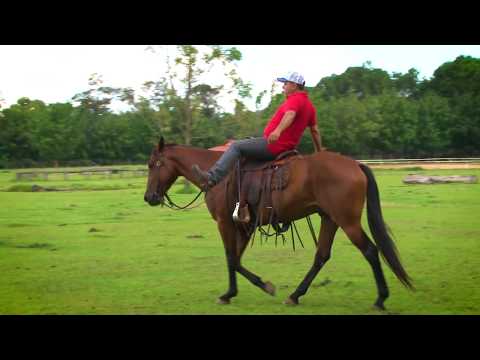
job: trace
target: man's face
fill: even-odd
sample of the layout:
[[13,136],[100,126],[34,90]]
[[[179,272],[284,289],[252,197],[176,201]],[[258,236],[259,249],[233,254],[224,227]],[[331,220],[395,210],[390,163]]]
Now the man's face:
[[285,95],[287,96],[291,94],[296,91],[298,87],[297,84],[289,81],[287,81],[283,83],[283,90]]

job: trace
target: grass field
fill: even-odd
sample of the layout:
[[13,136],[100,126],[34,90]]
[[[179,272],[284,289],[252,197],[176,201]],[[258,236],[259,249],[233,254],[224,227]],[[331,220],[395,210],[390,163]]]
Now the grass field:
[[[215,225],[204,205],[192,210],[181,212],[159,207],[152,208],[143,201],[146,177],[119,178],[93,177],[89,180],[79,176],[66,181],[60,176],[51,180],[15,181],[15,171],[0,170],[0,314],[381,314],[371,308],[376,296],[375,282],[369,264],[339,229],[334,243],[331,260],[325,265],[297,307],[283,306],[282,301],[295,289],[310,267],[313,259],[314,246],[305,221],[298,222],[305,248],[298,245],[293,253],[289,236],[285,246],[280,240],[276,248],[273,238],[261,245],[257,235],[253,248],[249,246],[243,259],[244,265],[263,279],[272,281],[277,286],[277,296],[270,297],[238,275],[239,294],[230,305],[216,305],[215,300],[228,289],[227,272],[223,246]],[[404,288],[384,263],[383,267],[391,294],[386,303],[389,314],[480,314],[480,184],[405,185],[400,180],[409,173],[437,175],[480,175],[480,170],[426,170],[374,170],[379,185],[384,216],[393,231],[404,264],[418,291],[410,292]],[[176,202],[184,204],[193,198],[193,194],[178,194],[179,184],[169,192]],[[66,191],[29,192],[32,184]],[[315,218],[314,223],[318,231],[319,220]]]

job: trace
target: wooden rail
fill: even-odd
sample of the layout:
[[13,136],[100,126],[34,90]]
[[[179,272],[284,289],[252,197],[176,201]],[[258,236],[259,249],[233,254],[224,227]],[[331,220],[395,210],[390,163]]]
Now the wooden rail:
[[16,173],[16,181],[25,180],[32,180],[33,178],[42,177],[44,180],[48,180],[49,175],[54,174],[63,174],[64,180],[68,180],[70,175],[74,174],[78,174],[83,175],[89,179],[93,175],[104,175],[111,178],[113,174],[119,174],[121,178],[127,173],[133,173],[133,176],[146,176],[148,172],[148,169],[111,169],[106,168],[102,169],[94,169],[72,170],[45,170],[25,171],[21,171]]
[[398,164],[421,163],[427,162],[430,163],[480,163],[480,158],[424,158],[422,159],[382,159],[360,160],[357,161],[369,164],[367,163],[373,163]]
[[[68,180],[70,175],[75,174],[80,174],[90,178],[91,175],[98,174],[103,174],[108,177],[111,178],[113,174],[120,174],[120,177],[127,173],[133,173],[134,176],[146,176],[148,173],[148,169],[144,168],[138,169],[126,169],[105,168],[101,169],[64,170],[46,170],[24,171],[20,171],[16,173],[16,180],[31,180],[40,176],[47,181],[50,174],[63,174],[64,180]],[[357,160],[360,162],[374,166],[391,165],[399,166],[403,165],[407,166],[416,165],[420,166],[427,165],[433,167],[437,164],[457,164],[461,167],[468,168],[470,164],[480,166],[480,158],[426,158],[422,159],[375,159]]]
[[424,169],[469,169],[480,168],[480,158],[426,158],[422,159],[381,159],[361,160],[357,160],[374,168],[401,168],[418,167]]

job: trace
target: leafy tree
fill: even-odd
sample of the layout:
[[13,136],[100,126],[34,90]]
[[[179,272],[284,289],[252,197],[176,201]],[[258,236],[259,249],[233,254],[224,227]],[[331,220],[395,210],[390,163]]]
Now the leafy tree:
[[380,97],[381,109],[383,116],[382,126],[379,130],[379,136],[380,142],[383,146],[383,150],[385,154],[389,154],[394,157],[401,157],[414,152],[414,143],[416,131],[417,118],[418,114],[416,107],[416,103],[402,97],[383,95]]
[[45,104],[37,99],[33,101],[28,98],[24,97],[18,100],[16,104],[7,109],[3,110],[4,117],[1,118],[1,126],[0,124],[2,149],[8,159],[38,160],[39,156],[38,149],[40,145],[38,142],[38,130],[43,123],[42,119],[45,119]]
[[361,99],[373,95],[379,95],[386,91],[391,91],[394,86],[393,80],[390,77],[387,72],[381,69],[370,68],[368,63],[361,67],[350,67],[342,74],[323,78],[317,85],[321,93],[324,100],[329,100],[352,94]]
[[452,154],[451,143],[451,135],[452,127],[455,117],[451,110],[447,99],[433,93],[428,93],[418,100],[418,121],[414,141],[415,155],[420,157],[445,156]]
[[452,62],[447,62],[443,64],[435,71],[431,80],[425,83],[424,90],[431,90],[440,95],[449,98],[454,103],[459,100],[459,97],[467,94],[471,94],[475,96],[480,94],[480,59],[475,58],[468,56],[459,56]]
[[[250,85],[246,83],[239,77],[234,64],[241,59],[241,52],[235,48],[227,48],[220,46],[210,46],[206,49],[190,45],[179,45],[175,49],[165,48],[159,49],[166,54],[167,76],[155,82],[149,82],[144,85],[153,90],[152,100],[158,104],[163,104],[172,112],[181,132],[184,144],[191,145],[194,137],[201,138],[203,134],[193,134],[194,124],[202,113],[207,117],[211,117],[218,106],[214,97],[235,93],[241,98],[250,96]],[[232,87],[226,88],[223,84],[215,87],[200,81],[214,69],[223,71],[223,77],[231,81]],[[172,64],[168,51],[176,50],[176,56]]]
[[425,82],[422,87],[423,93],[433,92],[448,99],[449,104],[453,113],[452,120],[450,124],[451,144],[454,150],[460,154],[479,154],[478,145],[478,137],[480,133],[480,59],[468,56],[459,56],[452,62],[448,62],[443,64],[434,72],[433,77],[430,81]]
[[51,161],[75,159],[75,150],[78,139],[72,130],[72,120],[73,106],[67,102],[66,104],[58,103],[56,104],[51,104],[46,107],[46,116],[41,120],[42,122],[37,127],[35,144],[38,150],[39,157],[42,161],[53,160]]
[[407,97],[414,96],[417,94],[418,90],[419,81],[418,77],[419,73],[415,68],[410,68],[406,74],[397,73],[393,73],[392,77],[394,82],[394,86],[399,95]]

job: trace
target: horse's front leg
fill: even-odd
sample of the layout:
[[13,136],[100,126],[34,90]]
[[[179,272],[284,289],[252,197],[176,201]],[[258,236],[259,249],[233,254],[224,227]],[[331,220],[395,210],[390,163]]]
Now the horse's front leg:
[[218,225],[224,244],[226,255],[228,272],[229,274],[229,287],[226,293],[219,297],[218,302],[220,304],[229,304],[231,298],[236,296],[238,292],[236,273],[237,271],[253,284],[257,286],[270,295],[275,295],[275,286],[269,281],[265,282],[264,283],[260,277],[243,267],[240,260],[248,242],[248,237],[231,222],[225,222],[219,221]]
[[222,304],[229,304],[232,297],[236,296],[238,292],[237,285],[236,270],[238,262],[237,252],[236,254],[235,229],[233,223],[226,223],[222,221],[218,221],[218,227],[224,244],[227,262],[227,266],[229,277],[229,287],[226,293],[220,296],[217,303]]
[[257,286],[270,295],[274,296],[276,290],[274,285],[269,281],[264,282],[261,278],[244,267],[241,263],[241,258],[244,252],[249,241],[249,236],[244,232],[237,228],[236,236],[237,250],[237,258],[238,260],[237,271],[247,279],[254,285]]

